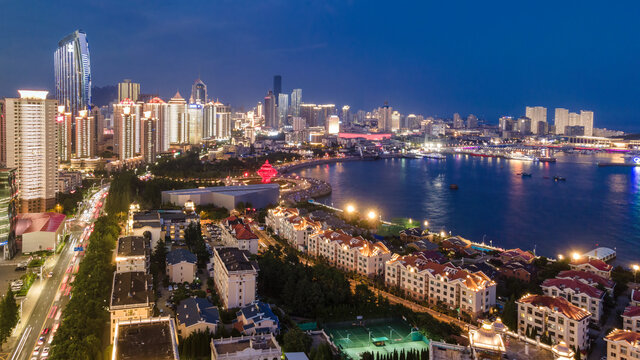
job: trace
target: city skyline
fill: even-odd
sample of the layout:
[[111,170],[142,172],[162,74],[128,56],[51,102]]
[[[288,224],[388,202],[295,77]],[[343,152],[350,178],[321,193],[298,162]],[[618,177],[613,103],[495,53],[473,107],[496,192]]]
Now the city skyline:
[[[476,3],[456,9],[447,4],[399,5],[390,9],[389,15],[402,15],[402,22],[391,16],[374,29],[362,22],[364,17],[375,23],[379,16],[375,4],[346,3],[303,4],[297,11],[280,2],[267,2],[250,8],[229,4],[220,7],[220,22],[208,22],[203,15],[209,5],[201,4],[189,8],[179,5],[158,4],[154,9],[139,5],[129,6],[125,10],[116,3],[70,8],[73,3],[40,6],[39,11],[50,13],[56,21],[35,22],[29,18],[8,16],[1,26],[10,51],[21,56],[2,59],[0,65],[9,70],[0,77],[0,95],[15,96],[16,90],[26,88],[54,90],[51,63],[52,44],[75,29],[84,29],[91,45],[93,85],[114,85],[126,78],[142,84],[143,93],[158,93],[167,100],[178,89],[185,94],[198,76],[207,84],[210,98],[219,98],[235,107],[250,107],[272,87],[273,75],[282,75],[282,91],[288,93],[294,88],[305,89],[305,99],[317,103],[349,104],[352,109],[372,109],[387,101],[402,112],[449,117],[456,111],[464,115],[471,113],[494,124],[501,115],[521,115],[524,105],[590,109],[596,113],[599,126],[634,131],[638,110],[635,83],[638,75],[632,66],[623,66],[634,59],[635,45],[624,40],[633,32],[623,18],[634,11],[619,12],[616,22],[580,23],[577,18],[599,16],[602,9],[586,4],[577,9],[567,5],[555,7],[552,14],[524,5],[510,5],[495,14],[489,8],[479,9]],[[518,22],[536,14],[554,27],[542,29],[515,26]],[[214,47],[179,35],[189,27],[199,29],[204,38],[215,38]],[[23,33],[8,31],[18,19],[31,30]],[[107,26],[100,12],[110,13],[123,11],[121,17],[108,17],[113,26]],[[19,13],[24,5],[7,3],[5,14]],[[269,21],[280,22],[265,33],[259,28]],[[579,61],[564,61],[588,50],[589,56],[581,56]],[[168,47],[182,49],[169,55],[160,55]],[[173,21],[166,23],[166,17],[181,12]],[[616,46],[628,42],[631,48]]]

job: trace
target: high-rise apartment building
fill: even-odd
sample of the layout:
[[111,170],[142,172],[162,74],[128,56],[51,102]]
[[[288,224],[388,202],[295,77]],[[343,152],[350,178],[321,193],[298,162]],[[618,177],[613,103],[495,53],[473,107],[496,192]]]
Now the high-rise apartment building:
[[56,142],[57,130],[56,126],[57,100],[47,99],[48,91],[41,91],[19,90],[20,98],[6,98],[7,154],[7,168],[17,168],[17,180],[20,201],[19,212],[42,212],[54,207],[58,186],[58,158]]
[[393,111],[392,107],[389,106],[388,102],[385,101],[384,105],[378,109],[378,131],[391,131],[391,116]]
[[154,117],[152,111],[145,111],[141,126],[142,130],[141,139],[141,154],[145,162],[151,164],[155,163],[159,141],[159,135],[157,129],[158,129],[159,119]]
[[540,122],[547,123],[547,108],[540,106],[531,107],[527,106],[525,112],[525,116],[531,119],[531,130],[533,134],[539,134]]
[[96,146],[94,133],[95,129],[95,120],[93,116],[91,116],[87,110],[80,110],[76,118],[75,135],[75,158],[85,159],[94,157],[96,153]]
[[393,111],[391,115],[391,123],[390,130],[393,131],[397,131],[400,129],[401,117],[402,117],[400,113],[397,111]]
[[585,127],[584,128],[584,135],[587,136],[593,136],[593,131],[594,115],[593,111],[591,111],[581,110],[580,115],[580,125]]
[[59,162],[63,163],[71,161],[72,153],[72,123],[73,125],[72,112],[63,105],[59,105],[57,109],[56,123],[57,135],[56,143]]
[[275,75],[273,79],[273,91],[276,102],[276,106],[279,105],[279,96],[282,91],[282,79],[281,75]]
[[278,118],[276,112],[276,98],[273,92],[269,91],[266,97],[264,98],[265,102],[264,108],[265,122],[265,126],[272,129],[277,130],[279,129]]
[[187,107],[187,142],[190,144],[198,144],[202,142],[203,118],[203,104],[198,101],[194,103],[189,103]]
[[0,98],[0,166],[6,166],[6,128],[5,111],[5,107],[4,100]]
[[455,129],[459,129],[464,128],[464,122],[461,117],[459,113],[454,113],[453,116],[453,128]]
[[278,119],[280,127],[285,125],[287,120],[287,116],[289,111],[289,95],[285,93],[281,93],[278,97],[278,101],[277,112],[279,120]]
[[207,103],[204,107],[204,121],[203,138],[218,139],[222,140],[230,138],[232,128],[230,107],[217,101]]
[[560,135],[566,134],[566,128],[569,126],[575,127],[576,126],[582,126],[584,129],[584,136],[593,136],[593,129],[594,115],[593,111],[582,110],[578,113],[571,112],[567,109],[559,108],[555,108],[555,117],[554,121],[555,127],[555,134]]
[[192,85],[191,97],[190,98],[190,103],[195,103],[199,101],[202,104],[206,104],[208,100],[207,87],[205,83],[199,78]]
[[471,114],[467,116],[466,123],[468,129],[476,129],[478,126],[478,119],[475,115]]
[[138,102],[140,95],[140,83],[135,83],[130,79],[124,79],[122,83],[118,83],[118,103],[126,99],[130,99],[134,102]]
[[340,123],[339,125],[340,120],[338,116],[336,115],[331,115],[327,118],[326,123],[326,132],[329,134],[338,134],[340,131]]
[[302,102],[302,89],[293,89],[290,99],[290,112],[292,116],[300,116],[300,106]]
[[157,136],[158,138],[156,152],[163,152],[168,150],[170,142],[169,139],[169,127],[168,104],[158,97],[154,97],[148,102],[144,104],[143,109],[144,112],[151,111],[151,117],[158,119],[156,126]]
[[555,134],[560,135],[564,134],[566,125],[567,126],[569,126],[569,113],[568,109],[560,108],[556,108],[555,111],[554,123],[555,127]]
[[17,217],[17,203],[18,197],[17,176],[16,169],[12,168],[0,168],[0,247],[2,250],[3,259],[7,260],[13,258],[17,251],[15,228]]
[[114,151],[119,154],[119,160],[127,160],[135,157],[137,152],[137,144],[136,139],[139,139],[139,124],[141,116],[141,104],[125,99],[118,104],[114,104]]
[[67,110],[72,113],[72,118],[78,115],[78,110],[89,109],[91,105],[91,79],[90,56],[86,33],[80,30],[78,30],[61,39],[54,54],[54,66],[56,93],[56,97],[59,105],[64,105]]
[[342,126],[345,127],[346,127],[350,126],[351,122],[351,118],[350,107],[349,105],[345,105],[342,107],[341,116]]
[[168,130],[169,134],[169,144],[181,144],[187,142],[186,119],[186,100],[182,97],[178,91],[168,102],[168,122],[169,126]]
[[103,113],[99,107],[93,107],[91,110],[91,115],[94,119],[94,132],[93,130],[94,142],[96,147],[95,154],[97,155],[101,146],[104,144],[105,140],[104,135],[104,131],[107,126],[105,117]]

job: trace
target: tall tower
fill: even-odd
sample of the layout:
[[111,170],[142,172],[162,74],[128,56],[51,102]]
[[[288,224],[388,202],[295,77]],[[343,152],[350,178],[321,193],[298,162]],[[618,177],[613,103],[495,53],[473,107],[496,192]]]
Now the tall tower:
[[265,100],[264,108],[265,122],[265,126],[275,130],[279,129],[278,128],[278,121],[276,113],[276,99],[274,93],[270,90],[267,95],[264,100]]
[[129,99],[125,99],[118,104],[114,104],[114,112],[113,116],[114,122],[113,129],[114,127],[114,151],[118,153],[120,160],[127,160],[135,157],[137,151],[139,138],[139,123],[141,116],[141,103],[135,103]]
[[199,78],[192,85],[191,97],[190,98],[190,103],[195,103],[199,101],[201,105],[202,104],[206,104],[208,100],[207,93],[207,87],[205,83]]
[[379,108],[378,123],[378,130],[381,131],[390,131],[391,129],[391,123],[392,107],[389,106],[388,102],[385,101],[383,107]]
[[547,108],[540,106],[531,107],[527,106],[526,108],[526,112],[525,116],[531,119],[531,129],[533,134],[538,134],[539,132],[540,122],[547,123]]
[[187,109],[187,136],[186,136],[188,144],[198,144],[202,142],[203,120],[203,105],[199,100],[193,103],[189,103]]
[[140,90],[140,84],[132,82],[132,80],[128,79],[124,79],[122,83],[118,83],[118,103],[125,99],[129,99],[136,103],[139,100]]
[[289,110],[289,95],[285,93],[280,93],[279,96],[278,104],[277,108],[279,127],[281,127],[285,125],[287,118],[287,117]]
[[214,139],[229,139],[231,135],[231,127],[232,129],[230,107],[217,101],[207,103],[204,107],[204,128],[203,137]]
[[293,89],[292,94],[291,92],[290,104],[291,112],[292,116],[300,116],[300,106],[302,102],[302,89]]
[[282,91],[282,79],[281,75],[275,75],[273,81],[273,92],[275,97],[276,103],[276,105],[279,105],[279,96]]
[[79,110],[89,109],[91,105],[91,76],[89,47],[86,35],[82,30],[77,30],[59,41],[57,49],[54,54],[54,66],[56,95],[59,105],[64,105],[71,113],[73,119],[77,116]]
[[152,111],[146,111],[145,110],[141,128],[142,129],[141,140],[141,153],[143,158],[145,162],[152,164],[155,162],[157,153],[158,143],[159,138],[157,129],[159,122],[158,118],[153,117]]
[[177,144],[186,143],[186,101],[178,91],[168,103],[168,122],[169,144]]
[[19,90],[20,98],[6,98],[7,140],[7,167],[17,169],[17,179],[20,201],[19,212],[42,212],[54,207],[58,185],[58,159],[56,143],[56,126],[57,100],[47,99],[48,91],[41,91]]
[[92,158],[96,152],[96,146],[94,133],[95,129],[95,118],[86,110],[80,110],[79,114],[76,118],[75,135],[76,135],[75,148],[75,158]]
[[556,135],[561,135],[565,133],[565,129],[569,124],[569,113],[568,109],[560,108],[556,108],[555,111],[554,123],[555,127],[555,131]]
[[56,143],[59,162],[67,162],[71,161],[72,145],[72,122],[73,124],[72,113],[63,105],[59,105],[57,109],[56,123],[57,133],[57,138]]
[[584,135],[587,136],[593,136],[593,131],[594,115],[593,111],[591,111],[581,110],[580,115],[580,122],[583,127],[584,125]]
[[156,152],[163,152],[168,150],[170,142],[169,139],[169,127],[168,104],[158,97],[154,97],[148,102],[144,104],[143,108],[144,112],[151,111],[151,118],[157,118],[158,120],[156,126],[157,135],[158,139],[156,148]]
[[342,123],[343,127],[347,127],[350,126],[351,122],[351,118],[350,107],[349,105],[344,105],[342,108],[341,119],[342,117]]

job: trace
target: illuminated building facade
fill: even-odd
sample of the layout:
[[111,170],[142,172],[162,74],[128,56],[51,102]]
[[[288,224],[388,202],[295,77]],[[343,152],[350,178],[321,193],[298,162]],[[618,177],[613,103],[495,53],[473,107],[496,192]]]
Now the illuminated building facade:
[[157,152],[159,141],[158,130],[157,130],[159,122],[157,118],[153,117],[152,111],[146,111],[142,120],[141,153],[143,158],[145,162],[150,163],[154,163],[156,159]]
[[302,89],[293,89],[293,90],[290,97],[290,112],[292,116],[300,116],[300,108],[302,101]]
[[148,102],[143,105],[144,112],[150,111],[151,113],[150,117],[155,118],[158,120],[156,125],[157,137],[158,138],[156,151],[161,152],[168,151],[170,142],[169,139],[169,127],[168,104],[158,97],[154,97]]
[[231,136],[232,124],[230,107],[217,101],[205,104],[204,109],[203,138],[212,139],[229,139]]
[[114,149],[119,155],[119,160],[127,160],[136,156],[136,139],[139,134],[137,133],[141,112],[141,105],[135,103],[129,99],[125,99],[118,104],[114,104]]
[[132,82],[132,80],[128,79],[124,79],[122,83],[118,83],[118,103],[125,99],[129,99],[133,101],[133,102],[137,102],[140,94],[140,84]]
[[207,87],[205,83],[199,78],[194,82],[192,86],[192,90],[190,100],[191,104],[199,101],[202,105],[206,103],[208,99],[207,94]]
[[328,134],[338,134],[340,130],[340,123],[339,125],[340,120],[338,116],[336,115],[331,115],[327,118],[326,123],[326,130]]
[[187,142],[190,144],[198,144],[202,142],[203,120],[203,105],[199,100],[194,103],[189,103],[187,107]]
[[265,126],[269,128],[277,130],[279,127],[278,118],[276,112],[276,99],[274,93],[270,90],[267,95],[264,99],[265,100],[264,107]]
[[18,193],[16,169],[1,168],[0,171],[0,248],[2,248],[3,259],[7,260],[13,258],[17,251],[15,228],[17,216],[17,199]]
[[167,111],[169,128],[168,129],[168,138],[170,144],[181,144],[187,142],[186,109],[186,101],[178,91],[168,103],[168,107]]
[[59,105],[64,105],[66,109],[72,113],[72,118],[78,115],[78,111],[90,108],[91,104],[91,77],[90,56],[86,33],[80,30],[78,30],[61,39],[54,54],[54,64],[56,95]]
[[72,139],[72,113],[66,109],[64,105],[58,105],[58,112],[56,117],[57,139],[57,149],[59,161],[62,163],[71,161]]
[[76,118],[75,135],[76,133],[75,150],[75,157],[83,159],[94,157],[96,153],[95,130],[95,118],[89,114],[87,110],[80,110]]
[[55,206],[55,200],[58,187],[58,167],[59,163],[56,142],[57,131],[56,120],[58,107],[56,100],[47,98],[48,91],[39,91],[19,90],[20,98],[6,98],[7,144],[7,167],[17,169],[17,180],[20,201],[19,212],[43,212]]

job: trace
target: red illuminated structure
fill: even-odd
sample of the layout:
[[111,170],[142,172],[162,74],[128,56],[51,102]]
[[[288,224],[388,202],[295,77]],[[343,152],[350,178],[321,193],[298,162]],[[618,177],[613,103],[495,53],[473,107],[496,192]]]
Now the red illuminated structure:
[[272,167],[269,163],[267,159],[265,162],[257,172],[257,173],[262,179],[262,183],[270,183],[272,178],[276,176],[277,174],[277,170]]

